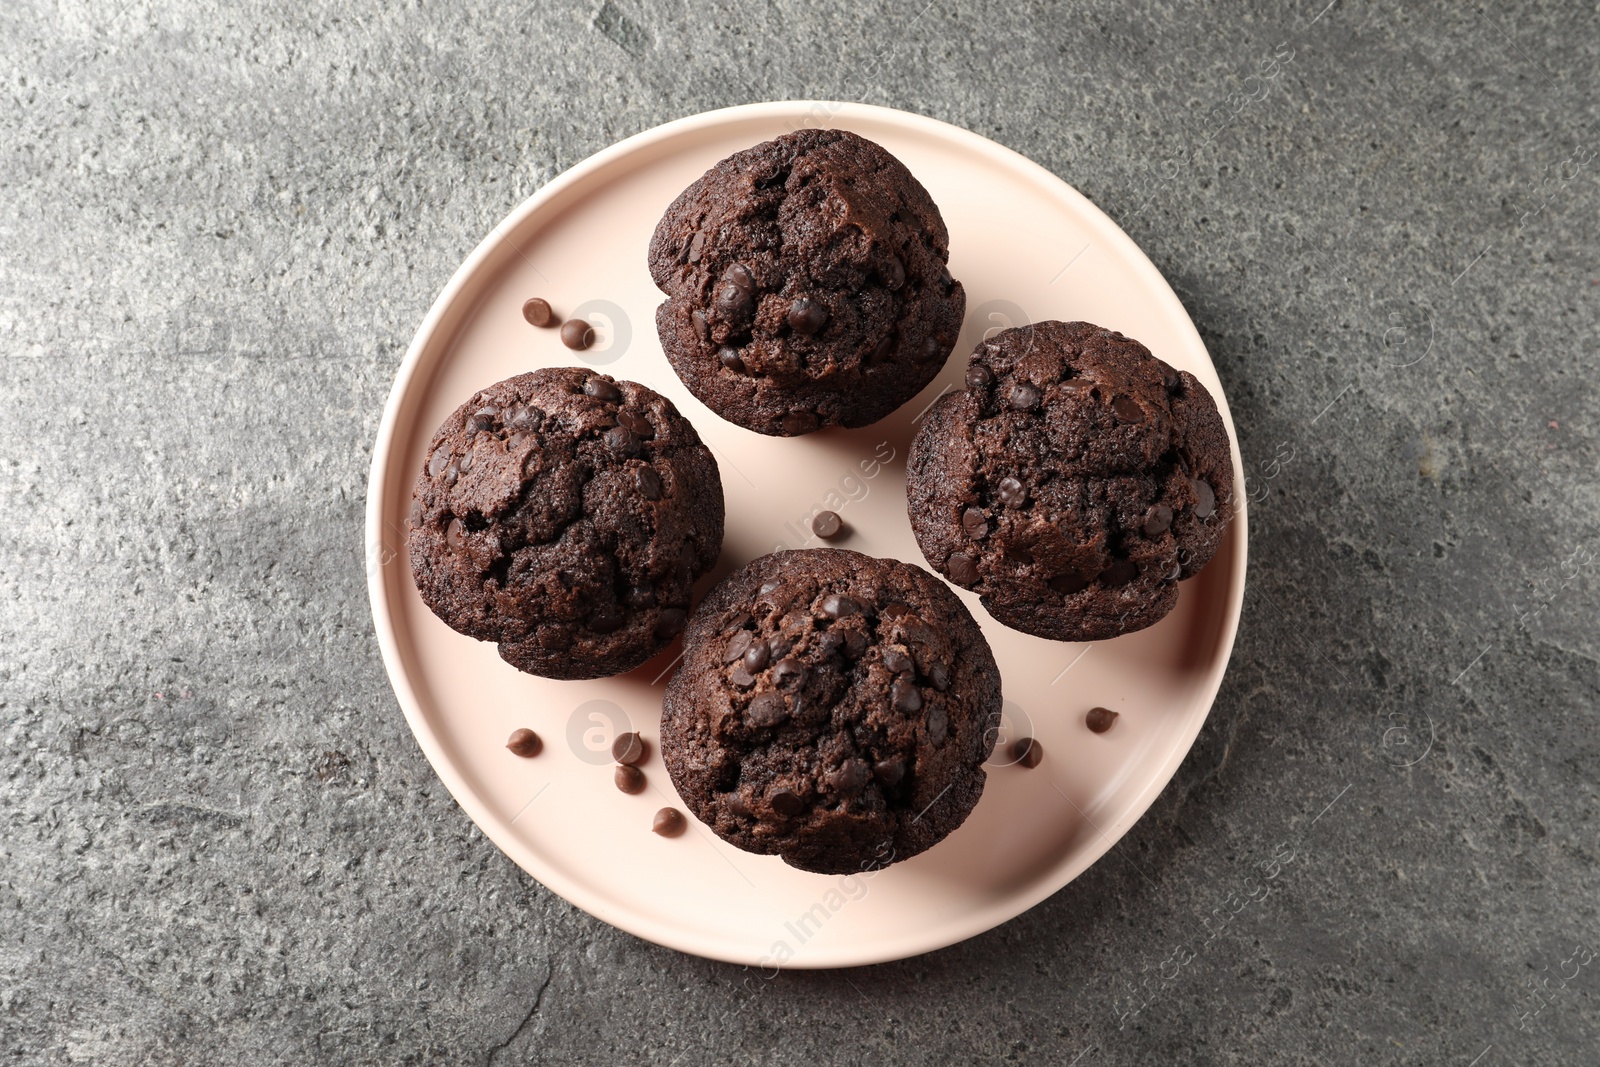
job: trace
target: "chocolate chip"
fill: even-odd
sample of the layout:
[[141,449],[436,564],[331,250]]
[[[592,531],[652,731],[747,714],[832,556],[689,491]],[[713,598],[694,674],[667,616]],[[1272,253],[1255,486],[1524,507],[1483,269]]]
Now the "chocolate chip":
[[594,376],[587,379],[583,387],[584,394],[594,399],[608,403],[620,401],[622,397],[620,389],[612,382],[602,377]]
[[1029,737],[1024,737],[1017,740],[1011,747],[1011,754],[1013,759],[1017,764],[1030,769],[1038,766],[1043,758],[1043,747],[1036,739]]
[[725,646],[723,653],[723,663],[731,663],[741,658],[751,646],[753,641],[753,635],[750,631],[741,629],[735,633]]
[[775,579],[770,579],[762,584],[758,590],[758,596],[765,596],[777,590],[782,584],[781,580]]
[[1177,393],[1182,388],[1182,376],[1177,370],[1158,358],[1155,362],[1159,364],[1162,374],[1164,386],[1169,393]]
[[1155,538],[1160,536],[1170,528],[1173,516],[1173,512],[1171,508],[1164,505],[1156,505],[1151,508],[1144,521],[1142,531],[1147,538]]
[[465,548],[465,528],[459,518],[452,518],[446,529],[446,537],[447,545],[453,550],[459,552]]
[[1138,567],[1131,560],[1119,559],[1114,561],[1097,576],[1097,580],[1102,586],[1114,587],[1126,584],[1138,576]]
[[806,669],[801,662],[795,659],[786,657],[778,661],[773,668],[773,678],[776,685],[785,688],[797,688],[804,683],[807,673]]
[[892,601],[883,605],[879,610],[879,615],[885,619],[894,619],[911,612],[911,606],[902,602]]
[[1042,395],[1040,390],[1029,382],[1019,381],[1012,384],[1007,394],[1007,401],[1010,407],[1016,410],[1025,412],[1035,410],[1039,405]]
[[871,773],[869,767],[862,759],[850,758],[829,774],[829,786],[833,792],[847,796],[852,796],[859,793],[865,788]]
[[636,473],[636,485],[641,495],[645,498],[652,501],[661,499],[663,494],[663,482],[660,476],[653,468],[646,466],[638,469]]
[[866,634],[856,630],[845,633],[845,642],[841,649],[846,657],[852,660],[859,660],[865,653],[869,643]]
[[892,334],[887,334],[879,339],[873,350],[867,358],[866,363],[880,363],[888,357],[894,345],[894,338]]
[[697,336],[702,342],[708,342],[710,338],[710,326],[709,321],[703,310],[695,309],[691,314],[691,322]]
[[823,615],[832,620],[836,620],[861,613],[862,609],[861,603],[854,598],[847,595],[834,594],[826,597],[821,602],[820,609]]
[[687,259],[688,263],[697,263],[701,259],[706,241],[705,233],[696,231],[692,237],[688,248]]
[[1008,476],[1001,479],[998,484],[997,492],[1002,504],[1008,507],[1019,507],[1026,503],[1028,498],[1027,490],[1019,480],[1013,477]]
[[456,470],[463,473],[469,471],[473,463],[473,456],[471,452],[467,452],[458,458],[454,464]]
[[604,439],[608,447],[615,451],[624,455],[632,455],[637,453],[641,447],[641,443],[638,437],[625,427],[619,425],[611,427],[604,435]]
[[941,703],[933,707],[927,717],[927,729],[930,742],[936,746],[942,744],[948,734],[948,714]]
[[1089,379],[1080,377],[1060,382],[1060,388],[1067,392],[1075,394],[1085,394],[1090,393],[1096,388],[1096,383]]
[[756,696],[747,707],[745,717],[750,724],[756,727],[768,727],[776,725],[785,720],[789,714],[788,701],[783,695],[773,691],[767,691]]
[[687,612],[680,608],[666,608],[660,612],[653,630],[654,635],[657,639],[665,640],[674,636],[683,630],[687,617]]
[[886,287],[892,291],[897,290],[904,285],[906,277],[905,265],[898,256],[891,256],[880,272]]
[[780,633],[772,636],[767,643],[772,659],[780,659],[787,655],[792,648],[794,643],[793,639],[788,635]]
[[1052,591],[1063,594],[1071,594],[1081,591],[1090,584],[1090,579],[1075,573],[1064,573],[1051,578],[1047,584]]
[[413,499],[408,514],[408,523],[413,529],[421,526],[425,517],[425,509],[420,499]]
[[733,263],[724,271],[714,299],[717,311],[724,319],[741,321],[749,317],[754,308],[755,296],[755,279],[750,270],[741,263]]
[[615,761],[620,764],[633,766],[643,762],[647,753],[647,745],[643,738],[636,732],[629,731],[617,736],[612,744],[612,754]]
[[911,657],[904,652],[894,647],[884,647],[881,656],[884,667],[892,674],[899,674],[912,669],[913,663]]
[[629,765],[618,765],[614,771],[614,782],[617,788],[624,793],[632,795],[642,792],[646,785],[645,775],[637,767]]
[[1112,402],[1112,407],[1116,415],[1123,421],[1129,423],[1137,423],[1144,420],[1144,411],[1132,397],[1125,395],[1119,395]]
[[774,811],[781,816],[792,817],[801,813],[805,807],[804,801],[796,792],[786,787],[780,787],[769,796],[769,801]]
[[950,577],[958,584],[964,586],[969,586],[977,581],[979,576],[976,564],[972,557],[961,553],[955,553],[948,557],[946,565]]
[[1200,479],[1191,479],[1191,486],[1197,498],[1193,510],[1195,516],[1202,520],[1210,517],[1215,511],[1215,493],[1209,483]]
[[809,298],[802,297],[793,302],[787,314],[787,323],[792,330],[801,335],[813,335],[822,329],[829,320],[829,312],[822,304]]
[[909,714],[920,710],[923,704],[921,693],[913,682],[903,676],[895,678],[890,688],[890,701],[894,710],[903,714]]
[[617,415],[617,422],[642,439],[652,439],[656,433],[649,419],[641,413],[633,411],[620,411]]
[[625,617],[622,611],[616,605],[606,604],[596,608],[587,621],[587,627],[591,632],[599,634],[609,634],[621,628],[625,621]]
[[513,754],[525,758],[531,758],[538,755],[542,749],[542,742],[538,735],[530,729],[520,728],[511,733],[506,746]]
[[1108,731],[1119,716],[1119,713],[1103,707],[1093,707],[1086,715],[1085,721],[1088,728],[1097,735]]
[[758,672],[764,670],[770,661],[770,647],[764,642],[754,642],[743,654],[742,661],[745,669],[752,672]]
[[786,434],[795,435],[807,433],[816,429],[820,422],[815,412],[805,411],[794,411],[785,415],[781,422],[782,427]]
[[522,312],[526,321],[531,324],[538,327],[548,327],[554,324],[555,318],[553,311],[548,301],[537,297],[527,299],[522,308]]
[[951,682],[950,668],[944,663],[937,660],[929,664],[926,673],[931,684],[936,691],[943,692],[947,690]]
[[744,817],[750,817],[754,814],[740,793],[732,792],[725,795],[725,807],[733,814]]
[[718,350],[718,359],[723,367],[737,374],[742,374],[746,373],[746,367],[738,350],[730,346],[724,346]]
[[838,514],[832,511],[824,510],[816,515],[812,521],[812,531],[819,537],[825,540],[837,537],[843,529],[844,523]]
[[894,786],[903,779],[906,771],[906,761],[897,757],[877,762],[873,769],[874,777],[885,786]]
[[963,531],[969,539],[980,540],[987,536],[989,531],[987,518],[982,510],[976,507],[969,507],[963,512],[962,521]]
[[755,677],[741,663],[735,665],[729,675],[730,681],[740,689],[747,689],[754,685]]
[[468,420],[467,424],[469,433],[489,432],[494,429],[497,420],[500,413],[498,409],[492,406],[486,406],[473,414]]
[[752,621],[752,617],[750,613],[746,612],[740,612],[731,617],[723,627],[724,632],[731,630],[740,629]]
[[979,389],[986,389],[994,383],[994,375],[985,365],[974,363],[968,366],[965,376],[965,383],[968,388]]
[[653,832],[662,837],[672,838],[681,835],[686,828],[687,822],[685,816],[675,808],[666,807],[658,810],[653,819],[652,826]]
[[544,413],[536,407],[519,406],[508,412],[507,421],[508,425],[515,429],[527,430],[535,428],[543,421]]
[[452,452],[449,446],[445,445],[435,451],[429,461],[428,468],[430,476],[437,478],[442,474],[449,465],[452,458]]
[[560,338],[563,344],[570,349],[577,350],[584,350],[591,346],[594,339],[594,331],[591,325],[584,320],[578,319],[565,321],[560,330]]

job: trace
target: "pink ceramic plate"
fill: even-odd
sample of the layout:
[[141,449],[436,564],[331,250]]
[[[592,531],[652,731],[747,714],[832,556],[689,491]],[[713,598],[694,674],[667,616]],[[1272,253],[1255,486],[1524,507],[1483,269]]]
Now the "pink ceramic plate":
[[[1006,727],[981,802],[963,827],[929,852],[870,876],[826,878],[729,847],[692,818],[684,836],[666,840],[650,832],[654,811],[679,802],[655,748],[661,696],[677,647],[625,677],[589,682],[550,681],[519,674],[487,646],[450,631],[421,603],[410,578],[403,539],[411,487],[434,428],[476,389],[534,367],[583,363],[661,391],[693,422],[719,460],[727,504],[727,533],[716,577],[773,548],[816,546],[807,521],[815,508],[837,510],[853,531],[839,546],[923,565],[905,513],[904,460],[919,417],[936,395],[959,382],[966,356],[986,331],[1040,319],[1086,319],[1137,338],[1169,363],[1194,373],[1216,397],[1232,439],[1234,430],[1216,374],[1196,330],[1168,285],[1127,235],[1077,192],[1038,165],[982,137],[922,116],[857,104],[786,102],[735,107],[672,122],[609,147],[550,182],[493,230],[458,271],[428,313],[398,373],[375,446],[367,518],[369,588],[383,659],[409,724],[440,777],[486,835],[538,881],[595,916],[646,939],[702,956],[766,967],[854,966],[927,952],[992,928],[1054,893],[1106,852],[1145,810],[1176,770],[1208,714],[1231,651],[1244,590],[1246,535],[1243,513],[1208,570],[1183,585],[1177,610],[1155,627],[1113,641],[1062,645],[1002,628],[965,592],[1003,671]],[[688,393],[668,366],[653,330],[658,293],[646,269],[646,248],[661,212],[688,183],[732,152],[803,126],[842,126],[885,145],[923,182],[945,215],[951,235],[951,271],[966,285],[969,312],[958,347],[938,381],[892,417],[867,429],[768,439],[720,420]],[[580,355],[562,347],[556,331],[528,326],[519,308],[532,295],[597,326],[598,344]],[[612,785],[610,738],[630,728],[652,740],[644,793],[626,796]],[[1040,738],[1047,756],[1035,770],[1011,765],[1007,741],[1022,732]],[[505,750],[507,735],[526,725],[546,739],[542,755],[526,761]],[[1097,704],[1122,713],[1108,734],[1089,733],[1083,714]]]

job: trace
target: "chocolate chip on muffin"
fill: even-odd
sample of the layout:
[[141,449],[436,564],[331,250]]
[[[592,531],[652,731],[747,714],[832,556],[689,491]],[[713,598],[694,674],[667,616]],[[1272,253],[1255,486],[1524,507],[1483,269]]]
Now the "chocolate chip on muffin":
[[618,382],[581,368],[548,368],[508,379],[479,392],[448,417],[435,435],[415,486],[408,538],[413,577],[424,601],[444,623],[469,636],[497,643],[502,658],[527,673],[562,679],[603,677],[633,669],[667,645],[687,621],[692,583],[715,563],[722,539],[724,506],[717,464],[690,425],[665,398],[638,383]]
[[657,310],[657,327],[667,358],[691,392],[724,419],[764,434],[793,437],[829,425],[864,426],[887,416],[930,382],[948,357],[964,316],[965,291],[948,272],[948,232],[936,205],[905,165],[876,143],[842,130],[803,129],[732,155],[711,169],[676,198],[657,226],[648,254],[652,279],[668,297]]
[[1001,332],[977,347],[970,359],[964,391],[944,395],[930,410],[912,445],[908,463],[908,511],[919,546],[930,564],[958,585],[979,592],[984,607],[1004,625],[1041,637],[1073,641],[1109,638],[1150,626],[1168,613],[1178,598],[1177,582],[1199,572],[1216,553],[1233,514],[1233,471],[1229,440],[1214,401],[1193,375],[1171,368],[1130,337],[1086,323],[1049,321]]
[[684,662],[666,690],[660,743],[664,762],[687,808],[722,837],[745,851],[779,855],[792,866],[817,873],[852,873],[908,858],[934,845],[961,824],[980,797],[1000,718],[1000,677],[989,647],[965,606],[944,584],[920,568],[837,548],[765,555],[724,579],[697,609],[686,632]]

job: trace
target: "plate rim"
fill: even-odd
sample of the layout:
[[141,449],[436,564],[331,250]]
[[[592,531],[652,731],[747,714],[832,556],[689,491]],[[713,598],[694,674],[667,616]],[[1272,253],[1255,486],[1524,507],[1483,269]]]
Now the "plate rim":
[[[778,968],[758,949],[739,953],[678,928],[656,928],[630,911],[588,896],[558,868],[539,863],[491,818],[486,802],[465,779],[426,720],[402,659],[386,587],[388,564],[405,556],[404,546],[392,551],[383,542],[385,487],[393,475],[390,461],[403,400],[440,325],[464,288],[509,233],[557,197],[618,160],[687,133],[732,122],[816,115],[824,125],[848,127],[852,120],[888,124],[949,141],[1023,175],[1073,204],[1097,237],[1120,246],[1158,300],[1169,300],[1215,372],[1217,368],[1187,309],[1142,248],[1105,213],[1064,179],[1017,151],[967,129],[931,117],[881,105],[825,100],[787,100],[742,104],[698,113],[654,126],[612,144],[568,168],[528,196],[485,235],[456,270],[430,306],[394,375],[374,443],[367,488],[364,551],[369,602],[385,673],[413,735],[435,774],[481,833],[526,874],[582,911],[644,940],[696,956],[749,967]],[[1248,501],[1242,490],[1242,456],[1226,395],[1220,387],[1216,399],[1230,442],[1236,512],[1226,543],[1232,545],[1234,569],[1227,592],[1218,666],[1204,683],[1207,705],[1116,820],[1095,828],[1097,843],[1066,855],[1023,891],[1004,895],[1002,905],[976,909],[919,937],[903,935],[893,942],[846,945],[783,964],[782,969],[825,969],[874,964],[912,957],[956,944],[1008,922],[1064,889],[1103,857],[1147,811],[1172,780],[1212,712],[1233,653],[1242,612],[1248,557]]]

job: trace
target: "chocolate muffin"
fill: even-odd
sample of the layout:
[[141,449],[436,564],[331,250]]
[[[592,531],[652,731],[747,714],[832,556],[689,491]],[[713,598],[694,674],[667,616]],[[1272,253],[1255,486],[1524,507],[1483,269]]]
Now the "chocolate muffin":
[[985,784],[984,762],[995,743],[1001,706],[1000,676],[986,641],[964,604],[942,583],[918,567],[838,548],[767,554],[724,579],[695,611],[685,638],[685,660],[665,693],[661,734],[662,757],[685,805],[721,837],[745,851],[777,855],[802,870],[839,875],[881,867],[925,851],[960,825],[977,802]]
[[652,278],[668,298],[657,308],[657,329],[668,360],[692,393],[721,417],[767,435],[794,436],[832,425],[859,427],[880,420],[914,396],[938,374],[958,335],[965,309],[965,289],[948,273],[948,231],[935,203],[903,164],[878,144],[844,130],[803,129],[727,157],[686,189],[670,206],[656,228],[648,255]]
[[1109,638],[1150,626],[1177,603],[1177,582],[1198,573],[1214,556],[1233,514],[1233,471],[1229,441],[1214,400],[1192,374],[1175,370],[1134,340],[1087,323],[1047,321],[1002,332],[978,346],[970,358],[965,391],[947,394],[933,406],[913,442],[908,461],[908,510],[918,544],[929,563],[956,584],[979,593],[984,607],[1004,625],[1040,637],[1072,641]]
[[507,379],[479,392],[448,417],[435,435],[415,487],[408,533],[413,576],[424,601],[445,624],[468,636],[497,643],[502,658],[524,672],[559,679],[602,677],[629,671],[663,648],[686,624],[692,582],[713,566],[720,552],[725,508],[717,464],[689,423],[668,400],[646,387],[579,368],[549,368]]

